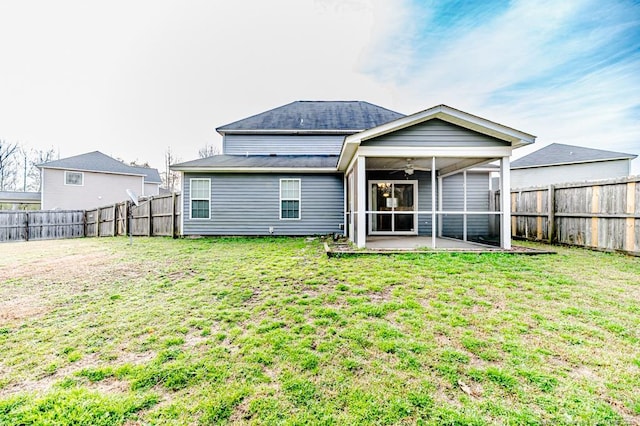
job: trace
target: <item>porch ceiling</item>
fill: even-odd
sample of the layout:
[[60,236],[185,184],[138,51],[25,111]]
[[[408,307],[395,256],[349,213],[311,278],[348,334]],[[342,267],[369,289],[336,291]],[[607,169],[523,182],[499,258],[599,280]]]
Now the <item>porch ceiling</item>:
[[[366,166],[367,170],[373,170],[394,171],[404,169],[409,161],[416,169],[425,169],[430,170],[432,166],[432,157],[416,158],[407,158],[399,157],[395,158],[385,157],[367,157],[366,162]],[[457,165],[464,165],[470,159],[462,157],[441,157],[436,159],[436,170],[451,170],[455,169]],[[482,159],[474,158],[479,163],[474,165],[475,167],[487,164],[497,159]]]

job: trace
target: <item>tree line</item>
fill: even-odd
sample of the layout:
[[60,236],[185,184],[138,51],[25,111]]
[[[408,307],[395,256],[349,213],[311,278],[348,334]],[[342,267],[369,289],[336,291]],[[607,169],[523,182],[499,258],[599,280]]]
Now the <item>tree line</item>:
[[0,191],[40,191],[41,184],[40,177],[40,171],[37,165],[57,159],[58,155],[54,148],[44,149],[33,149],[15,142],[11,143],[4,140],[0,139]]
[[[41,191],[41,174],[38,165],[59,159],[59,152],[52,147],[47,149],[39,149],[29,148],[16,142],[11,143],[0,139],[0,191]],[[180,190],[180,176],[178,172],[170,170],[169,166],[181,161],[169,147],[164,154],[164,170],[159,171],[163,182],[162,186],[172,191]],[[203,158],[219,154],[219,149],[212,144],[208,144],[198,150],[198,157]],[[134,166],[149,167],[148,163],[141,164],[135,161],[129,163],[117,157],[120,162]]]

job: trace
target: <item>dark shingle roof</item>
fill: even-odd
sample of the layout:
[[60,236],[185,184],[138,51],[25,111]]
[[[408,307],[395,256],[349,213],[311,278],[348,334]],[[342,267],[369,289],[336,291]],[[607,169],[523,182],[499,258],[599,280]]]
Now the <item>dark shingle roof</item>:
[[634,159],[638,155],[582,147],[563,144],[554,143],[512,162],[511,169],[534,167],[539,167],[563,164],[602,161],[622,159]]
[[49,162],[37,165],[41,168],[50,168],[74,170],[113,173],[117,174],[140,175],[145,176],[145,182],[150,183],[162,183],[157,169],[140,167],[135,167],[127,165],[109,156],[98,151],[94,151],[88,153]]
[[158,169],[148,167],[144,167],[130,166],[132,170],[136,172],[145,176],[145,183],[156,183],[161,184],[162,182]]
[[280,155],[276,156],[256,155],[249,156],[235,155],[217,155],[209,157],[186,162],[172,165],[171,168],[176,169],[218,168],[225,169],[236,168],[240,169],[249,168],[298,168],[302,169],[309,168],[335,168],[339,157],[326,155],[321,156],[313,155]]
[[257,131],[261,130],[274,131],[278,130],[303,132],[342,131],[346,134],[367,129],[404,117],[404,115],[367,102],[359,101],[298,101],[243,119],[220,127],[215,130],[221,133],[232,133],[236,131]]

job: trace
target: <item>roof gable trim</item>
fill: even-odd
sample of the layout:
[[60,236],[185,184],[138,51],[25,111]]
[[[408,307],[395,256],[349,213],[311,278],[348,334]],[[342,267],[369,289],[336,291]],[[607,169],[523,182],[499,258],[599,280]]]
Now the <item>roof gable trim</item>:
[[431,108],[352,135],[346,137],[341,152],[338,162],[338,170],[345,170],[356,152],[362,141],[381,136],[434,119],[439,119],[452,124],[508,142],[515,148],[535,142],[535,136],[450,107],[442,104]]
[[[92,169],[88,169],[73,167],[52,167],[44,165],[38,166],[43,169],[65,170],[72,171],[88,172],[93,173],[104,174],[123,175],[127,176],[146,177],[146,175],[137,173],[130,173],[111,171],[98,170]],[[147,183],[159,183],[156,181],[147,181]]]

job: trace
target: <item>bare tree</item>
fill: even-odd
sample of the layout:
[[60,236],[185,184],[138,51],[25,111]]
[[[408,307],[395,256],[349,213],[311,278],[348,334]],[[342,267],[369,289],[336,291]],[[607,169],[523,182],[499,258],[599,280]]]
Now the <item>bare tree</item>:
[[165,152],[165,170],[162,174],[163,186],[170,191],[174,192],[180,189],[180,173],[176,171],[170,170],[170,165],[177,163],[181,160],[175,156],[170,147],[169,146]]
[[54,160],[58,158],[57,151],[52,147],[44,150],[34,149],[31,150],[30,155],[29,169],[27,173],[27,182],[26,189],[32,191],[41,191],[41,171],[37,166]]
[[205,146],[199,149],[198,154],[199,158],[205,158],[213,156],[221,154],[220,153],[220,151],[218,147],[213,144],[206,144]]
[[16,169],[14,162],[14,157],[17,153],[19,147],[17,143],[12,144],[0,139],[0,191],[4,191],[10,189],[15,189]]
[[136,167],[147,168],[151,168],[151,167],[148,162],[148,161],[143,162],[139,162],[137,159],[128,163],[131,166]]

